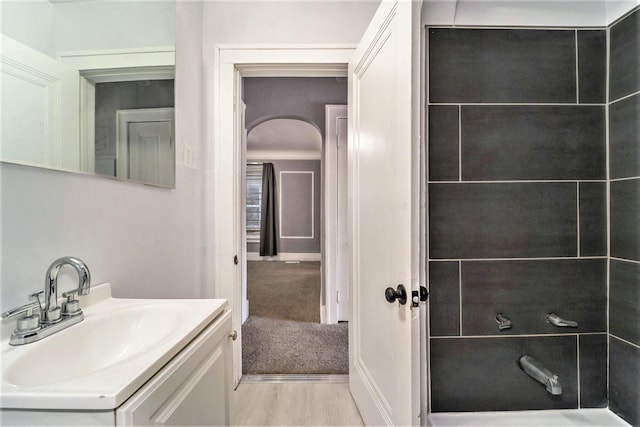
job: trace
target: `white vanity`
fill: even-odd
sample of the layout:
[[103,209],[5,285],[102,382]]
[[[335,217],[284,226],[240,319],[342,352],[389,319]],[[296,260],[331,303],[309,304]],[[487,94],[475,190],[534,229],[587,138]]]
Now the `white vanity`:
[[112,298],[109,283],[93,286],[90,294],[79,298],[84,316],[83,321],[60,332],[36,342],[15,346],[9,345],[9,336],[16,322],[3,321],[0,357],[2,362],[2,380],[0,392],[0,425],[98,425],[102,426],[161,425],[229,425],[231,421],[232,364],[231,345],[231,314],[226,308],[227,300],[131,299]]

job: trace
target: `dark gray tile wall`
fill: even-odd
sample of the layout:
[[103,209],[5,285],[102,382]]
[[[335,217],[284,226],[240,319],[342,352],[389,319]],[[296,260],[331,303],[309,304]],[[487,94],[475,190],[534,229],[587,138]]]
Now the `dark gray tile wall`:
[[608,339],[606,334],[598,334],[596,335],[579,335],[579,344],[580,388],[580,407],[587,408],[597,408],[606,407],[608,403],[607,376],[607,361]]
[[[428,247],[430,299],[430,357],[432,411],[464,411],[599,407],[607,405],[606,377],[607,363],[607,267],[606,68],[606,32],[602,30],[464,29],[428,28],[429,75],[428,158]],[[554,397],[520,370],[516,361],[525,353],[532,355],[560,377],[564,389],[562,397]],[[549,311],[580,324],[576,329],[560,329],[544,322]],[[513,321],[513,329],[500,331],[494,316],[501,312]],[[578,388],[584,396],[578,402]]]
[[[431,338],[431,391],[433,412],[547,409],[578,408],[576,335],[545,337],[473,338],[460,339],[440,338]],[[562,396],[553,396],[548,393],[544,385],[534,380],[521,370],[518,363],[519,358],[526,354],[531,355],[559,377],[563,391]]]
[[465,184],[449,184],[433,183],[429,184],[430,259],[496,258],[501,257],[542,257],[577,256],[577,188],[575,183],[514,183]]
[[611,104],[609,109],[610,119],[610,174],[612,179],[640,176],[640,144],[637,143],[640,139],[640,93],[630,97]]
[[605,106],[496,106],[462,106],[462,180],[538,180],[559,179],[568,180],[587,179],[602,180],[606,178],[605,163]]
[[609,345],[609,408],[635,427],[640,425],[640,347],[633,346],[612,336],[611,335]]
[[612,259],[610,262],[610,309],[609,313],[610,324],[609,328],[610,333],[616,336],[632,343],[640,346],[640,263]]
[[582,30],[577,32],[578,46],[579,103],[596,103],[601,104],[606,102],[606,30]]
[[[462,327],[463,335],[530,334],[558,334],[582,332],[607,332],[606,312],[602,308],[606,306],[606,289],[603,285],[606,280],[606,259],[575,259],[573,260],[538,260],[462,262]],[[563,318],[579,322],[579,328],[560,328],[545,322],[546,313],[554,313]],[[499,313],[503,313],[513,321],[512,329],[500,332],[495,317]]]
[[508,102],[512,103],[533,102],[576,102],[576,48],[574,31],[548,30],[522,30],[440,29],[432,28],[428,30],[429,46],[429,72],[430,80],[429,99],[430,103],[447,103]]
[[640,91],[640,61],[638,57],[640,50],[640,10],[636,9],[636,11],[624,19],[613,25],[610,29],[610,69],[609,73],[610,83],[610,102],[630,94]]
[[610,183],[611,235],[611,256],[614,257],[640,261],[640,179],[629,179],[631,180],[615,181]]
[[579,185],[580,251],[580,255],[585,256],[594,256],[607,255],[607,214],[606,191],[606,183],[602,182],[581,182]]
[[609,348],[609,407],[633,426],[640,426],[640,92],[640,13],[640,7],[613,25],[610,30],[609,115],[610,223],[610,251]]

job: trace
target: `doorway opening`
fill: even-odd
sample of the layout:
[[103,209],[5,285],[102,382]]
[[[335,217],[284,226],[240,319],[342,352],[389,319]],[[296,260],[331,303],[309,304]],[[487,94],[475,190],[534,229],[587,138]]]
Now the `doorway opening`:
[[[348,289],[346,271],[346,245],[339,242],[339,225],[345,227],[346,219],[338,216],[338,205],[346,213],[346,121],[347,86],[346,77],[242,77],[240,87],[240,126],[242,130],[242,191],[241,203],[243,240],[242,273],[242,370],[244,375],[321,374],[348,374]],[[339,184],[343,184],[344,196],[340,197]]]

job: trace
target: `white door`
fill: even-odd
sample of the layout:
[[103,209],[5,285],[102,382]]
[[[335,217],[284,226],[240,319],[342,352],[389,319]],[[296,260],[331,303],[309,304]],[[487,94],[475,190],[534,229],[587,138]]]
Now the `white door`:
[[81,169],[80,159],[81,149],[79,143],[79,71],[32,48],[0,34],[0,89],[1,97],[0,120],[0,138],[3,142],[1,153],[1,160],[76,171]]
[[[418,241],[419,175],[417,158],[417,135],[412,126],[419,117],[414,97],[420,93],[411,81],[418,75],[412,72],[412,57],[417,47],[414,33],[420,27],[413,21],[417,15],[415,3],[406,1],[383,1],[367,30],[349,66],[350,89],[349,98],[349,225],[351,241],[351,294],[352,314],[349,325],[350,389],[366,425],[417,425],[420,421],[419,362],[419,309],[411,310],[411,289],[417,288],[418,268]],[[385,298],[385,288],[396,288],[400,283],[406,287],[408,301],[404,306],[397,302],[389,303]]]
[[348,173],[347,152],[348,143],[347,124],[348,118],[347,105],[325,105],[326,129],[325,133],[324,172],[325,194],[324,202],[325,216],[325,232],[324,259],[325,283],[327,295],[326,304],[326,323],[332,324],[349,320],[349,257],[347,218],[348,211],[347,194],[347,177]]
[[117,119],[117,176],[137,181],[170,187],[175,186],[175,152],[174,129],[174,108],[152,108],[148,109],[118,110],[116,113]]

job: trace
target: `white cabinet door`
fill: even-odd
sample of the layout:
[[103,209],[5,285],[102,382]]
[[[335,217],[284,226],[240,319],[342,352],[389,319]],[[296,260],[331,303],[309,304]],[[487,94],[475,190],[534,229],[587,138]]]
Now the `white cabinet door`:
[[[350,88],[349,101],[349,181],[352,292],[351,296],[352,312],[349,325],[350,375],[350,389],[366,425],[418,425],[420,410],[419,375],[419,341],[414,334],[419,328],[419,310],[411,310],[411,289],[417,286],[417,262],[419,171],[416,167],[414,152],[419,145],[413,140],[412,129],[417,112],[413,105],[412,62],[415,47],[416,11],[412,1],[383,1],[366,32],[349,67]],[[386,302],[385,288],[396,288],[400,283],[406,287],[408,302],[404,305]]]
[[226,312],[202,333],[154,377],[116,411],[116,426],[160,425],[165,426],[211,425],[230,425],[232,412],[231,403],[231,396],[233,388],[231,349],[231,312]]

